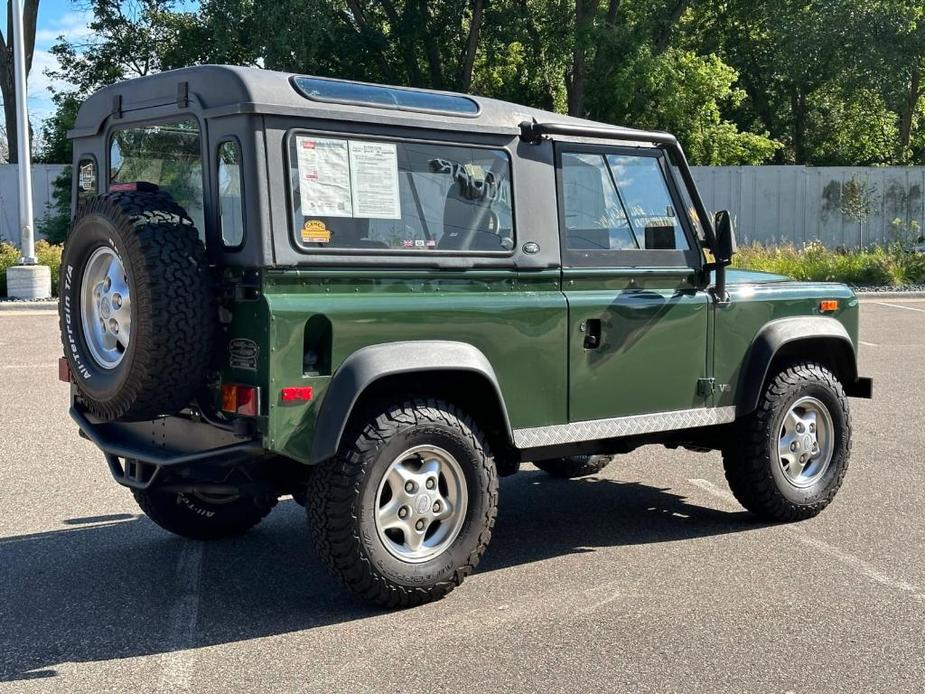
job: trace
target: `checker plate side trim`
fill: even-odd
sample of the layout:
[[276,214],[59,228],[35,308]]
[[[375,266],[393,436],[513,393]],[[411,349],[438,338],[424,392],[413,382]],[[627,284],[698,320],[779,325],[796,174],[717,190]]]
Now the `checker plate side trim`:
[[729,423],[735,420],[736,407],[730,406],[717,408],[700,408],[577,422],[566,424],[518,429],[513,431],[515,445],[522,449],[651,433],[677,430]]

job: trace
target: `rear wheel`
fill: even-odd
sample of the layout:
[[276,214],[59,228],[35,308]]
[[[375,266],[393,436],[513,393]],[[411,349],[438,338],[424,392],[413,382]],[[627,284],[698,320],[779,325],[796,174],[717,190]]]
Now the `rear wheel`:
[[343,440],[337,457],[313,471],[309,486],[308,516],[318,551],[325,562],[348,588],[373,602],[391,607],[419,605],[445,596],[475,569],[490,539],[497,508],[497,474],[486,442],[475,422],[453,405],[433,400],[414,400],[386,406],[355,422]]
[[579,478],[599,473],[603,469],[611,462],[613,456],[601,455],[576,455],[572,456],[533,461],[535,466],[554,477],[563,478]]
[[793,521],[814,517],[831,502],[841,485],[848,466],[851,442],[848,402],[841,383],[827,368],[817,363],[803,362],[781,369],[769,379],[756,411],[740,422],[741,434],[736,443],[723,451],[724,466],[727,480],[734,495],[743,506],[761,518],[770,521]]

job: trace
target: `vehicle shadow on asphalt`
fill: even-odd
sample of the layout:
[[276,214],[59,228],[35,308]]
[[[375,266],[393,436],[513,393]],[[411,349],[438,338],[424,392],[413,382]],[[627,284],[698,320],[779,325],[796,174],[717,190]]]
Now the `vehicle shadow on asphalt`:
[[[56,676],[56,664],[136,657],[293,632],[380,615],[385,611],[362,603],[336,584],[314,555],[302,511],[293,501],[284,501],[264,523],[243,538],[201,545],[165,534],[144,517],[118,515],[65,520],[66,530],[0,539],[0,682]],[[698,506],[669,490],[638,483],[592,478],[565,482],[530,470],[503,481],[499,516],[489,551],[478,571],[484,573],[598,548],[673,541],[745,531],[761,527],[745,512],[732,513]],[[196,629],[190,634],[177,627],[190,621],[176,610],[191,590],[197,597]],[[191,563],[180,556],[191,551],[200,556],[198,590],[182,572]]]

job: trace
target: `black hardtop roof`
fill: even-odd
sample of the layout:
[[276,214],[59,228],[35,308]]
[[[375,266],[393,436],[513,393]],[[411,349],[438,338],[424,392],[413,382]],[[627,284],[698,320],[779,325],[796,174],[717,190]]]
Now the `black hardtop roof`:
[[427,90],[413,90],[420,92],[464,96],[479,105],[479,115],[457,115],[318,101],[306,97],[296,90],[292,78],[299,75],[247,67],[218,65],[202,65],[164,72],[121,82],[101,89],[86,99],[80,108],[71,137],[91,136],[97,134],[107,118],[117,113],[126,114],[134,110],[177,104],[181,114],[187,99],[210,117],[240,113],[257,113],[354,121],[443,130],[461,130],[491,134],[518,134],[520,123],[529,120],[575,126],[596,126],[594,122],[488,98]]

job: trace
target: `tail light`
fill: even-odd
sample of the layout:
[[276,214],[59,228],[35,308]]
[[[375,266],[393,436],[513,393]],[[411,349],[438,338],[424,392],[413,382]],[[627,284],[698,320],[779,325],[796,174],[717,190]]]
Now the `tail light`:
[[259,387],[236,384],[221,384],[221,408],[224,412],[241,415],[254,417],[259,414]]

